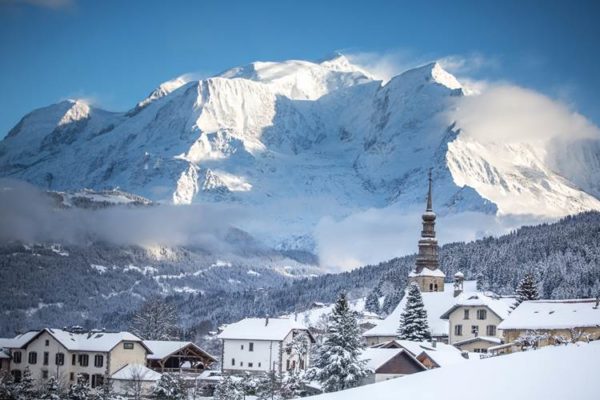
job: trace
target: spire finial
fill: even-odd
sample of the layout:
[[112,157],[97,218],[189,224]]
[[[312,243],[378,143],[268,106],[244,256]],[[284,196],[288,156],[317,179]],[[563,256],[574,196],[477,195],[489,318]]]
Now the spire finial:
[[428,174],[428,178],[429,184],[427,202],[427,207],[426,211],[430,212],[433,211],[432,208],[432,170],[430,167]]

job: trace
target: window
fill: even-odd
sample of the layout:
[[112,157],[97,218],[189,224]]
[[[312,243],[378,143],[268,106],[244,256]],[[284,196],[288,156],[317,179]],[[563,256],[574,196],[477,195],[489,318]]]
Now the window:
[[28,360],[29,364],[36,364],[37,362],[37,352],[29,352],[28,356]]
[[49,363],[49,354],[48,352],[44,352],[43,355],[43,365],[48,365]]
[[251,342],[249,344],[249,351],[252,352],[254,351],[254,344],[255,343]]
[[471,333],[475,335],[476,336],[478,335],[479,327],[476,325],[472,325],[471,328]]
[[299,367],[302,371],[305,367],[304,366],[304,360],[302,357],[299,361]]
[[480,320],[485,320],[487,317],[487,310],[483,309],[479,309],[481,310],[477,310],[477,319]]
[[261,366],[261,362],[259,362],[258,365],[259,369]]
[[433,285],[431,282],[429,285],[429,290],[432,291],[433,291]]
[[65,361],[64,353],[57,353],[55,357],[55,364],[58,365],[64,365],[64,359]]
[[124,342],[123,346],[125,348],[123,349],[132,350],[134,348],[134,344],[131,342]]
[[86,354],[80,354],[78,358],[79,365],[85,367],[87,367],[89,363],[89,356]]
[[70,374],[70,381],[74,381],[75,377],[75,375],[72,371]]
[[454,330],[454,334],[457,336],[462,336],[462,325],[455,325]]
[[42,370],[42,379],[48,379],[48,371],[46,370]]
[[294,359],[292,362],[292,370],[295,370],[296,368],[296,362]]
[[244,350],[244,346],[245,345],[241,344],[241,350]]
[[47,338],[45,341],[45,346],[48,347],[49,345],[49,341]]
[[76,356],[74,353],[72,356],[72,365],[76,365]]
[[290,361],[289,358],[286,362],[286,370],[290,370]]
[[434,286],[434,291],[438,291],[438,285],[437,282]]
[[98,387],[103,385],[104,381],[104,376],[99,374],[96,374],[92,375],[92,388]]
[[103,365],[103,355],[95,355],[94,360],[94,366],[97,367],[102,367]]
[[243,367],[244,363],[242,362],[240,362],[240,366]]
[[80,377],[82,381],[87,384],[89,381],[89,374],[83,373],[79,374],[78,375],[78,381]]
[[471,310],[467,309],[464,309],[464,318],[462,319],[467,320],[469,319],[469,311]]
[[251,362],[249,362],[248,365],[249,368],[252,368],[253,367],[253,363]]
[[486,328],[486,335],[489,336],[496,336],[496,326],[494,325],[488,325]]
[[233,366],[237,365],[235,363],[235,358],[232,358],[231,361],[231,365]]
[[16,352],[13,353],[13,356],[12,361],[16,364],[20,364],[21,362],[21,352],[16,351]]

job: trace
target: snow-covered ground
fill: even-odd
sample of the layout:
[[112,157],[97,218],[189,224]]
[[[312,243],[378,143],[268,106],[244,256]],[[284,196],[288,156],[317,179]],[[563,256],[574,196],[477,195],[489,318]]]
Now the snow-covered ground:
[[315,400],[362,400],[366,399],[389,400],[403,399],[420,400],[442,399],[447,400],[479,400],[484,398],[490,400],[522,399],[533,400],[561,400],[566,399],[589,400],[598,398],[598,360],[600,360],[600,341],[587,344],[543,348],[535,351],[517,353],[444,367],[353,389],[311,397]]

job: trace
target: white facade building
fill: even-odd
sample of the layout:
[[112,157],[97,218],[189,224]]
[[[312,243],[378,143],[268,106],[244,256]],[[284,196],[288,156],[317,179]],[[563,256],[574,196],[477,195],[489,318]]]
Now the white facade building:
[[[310,347],[314,340],[307,328],[302,324],[290,318],[247,318],[236,323],[226,326],[219,337],[223,342],[223,348],[221,366],[223,372],[237,373],[242,372],[249,372],[254,373],[272,371],[281,372],[291,370],[302,370],[309,367],[309,357]],[[306,350],[301,352],[289,348],[293,340],[297,343],[304,342]]]
[[12,339],[4,339],[2,346],[8,350],[11,356],[10,365],[10,371],[17,381],[21,378],[25,369],[29,368],[33,379],[43,382],[51,376],[68,385],[75,383],[78,375],[82,375],[89,383],[93,387],[102,385],[106,377],[129,364],[140,364],[145,365],[147,355],[149,351],[140,338],[128,332],[112,332],[94,331],[88,332],[46,328],[40,331],[27,332]]

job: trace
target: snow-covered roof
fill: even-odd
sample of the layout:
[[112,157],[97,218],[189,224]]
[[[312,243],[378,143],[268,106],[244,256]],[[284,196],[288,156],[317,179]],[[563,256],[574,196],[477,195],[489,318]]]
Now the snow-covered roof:
[[0,348],[10,349],[11,348],[21,348],[40,332],[38,331],[29,331],[18,335],[13,338],[0,338]]
[[[365,360],[367,368],[375,372],[381,367],[393,358],[405,350],[401,348],[372,348],[364,348],[359,357],[360,360]],[[413,355],[409,354],[410,357],[414,359]],[[416,359],[414,360],[420,364]]]
[[502,298],[493,296],[490,292],[489,294],[478,292],[469,292],[460,294],[456,299],[455,302],[441,317],[443,319],[448,319],[451,313],[461,306],[470,307],[487,307],[499,317],[503,320],[507,318],[509,314],[511,305],[515,302],[514,298]]
[[0,359],[9,359],[11,358],[7,351],[7,350],[0,349]]
[[573,300],[550,300],[524,301],[514,310],[510,314],[498,327],[500,329],[561,329],[591,327],[600,327],[600,307],[595,309],[595,300],[591,299],[577,299]]
[[454,341],[454,346],[458,346],[462,345],[479,341],[483,341],[491,343],[500,344],[502,343],[502,339],[498,338],[499,337],[487,336],[476,336],[478,337],[474,337],[455,342]]
[[307,328],[301,323],[291,318],[268,318],[268,323],[266,318],[247,318],[237,322],[226,326],[223,331],[217,336],[221,339],[261,340],[275,340],[279,341],[284,339],[293,330],[306,330]]
[[[484,397],[489,400],[524,399],[590,399],[597,398],[598,385],[597,380],[597,361],[600,357],[600,341],[578,346],[545,347],[536,351],[520,352],[475,362],[467,362],[447,368],[438,368],[403,377],[347,390],[319,395],[310,399],[317,400],[363,400],[367,399],[388,400],[406,399],[417,400],[441,399],[448,400],[480,400]],[[476,377],[468,381],[468,390],[461,390],[458,383],[464,382],[467,377]]]
[[143,381],[157,381],[161,378],[162,374],[153,370],[148,368],[141,364],[127,364],[112,374],[111,379],[118,380],[133,380],[135,379]]
[[439,269],[431,270],[427,268],[423,268],[423,270],[419,273],[414,272],[416,271],[412,271],[409,273],[409,277],[417,277],[421,276],[434,277],[440,277],[444,278],[446,276],[444,272]]
[[153,353],[146,356],[150,360],[161,360],[189,346],[193,346],[195,350],[204,354],[208,357],[216,361],[216,358],[209,354],[201,348],[192,342],[186,341],[150,341],[146,340],[142,342],[146,345],[146,347]]
[[100,331],[82,332],[73,332],[61,329],[56,329],[46,328],[40,331],[34,333],[28,341],[23,344],[24,345],[28,343],[36,337],[44,332],[46,332],[56,339],[60,343],[69,351],[90,351],[107,352],[111,350],[121,342],[124,341],[139,342],[143,344],[142,340],[138,337],[128,332],[104,332]]
[[373,348],[388,348],[392,346],[399,346],[400,349],[404,349],[414,356],[417,357],[424,353],[431,358],[434,362],[440,366],[444,366],[458,363],[467,360],[462,356],[462,352],[454,346],[438,342],[434,343],[430,341],[421,341],[423,342],[396,339],[388,342],[382,343],[372,347]]
[[[310,327],[317,327],[320,321],[332,312],[335,304],[325,304],[321,302],[314,302],[311,308],[297,313],[297,316],[290,314],[282,316],[282,318],[296,318],[297,320],[302,322]],[[367,317],[371,323],[378,323],[381,319],[373,313],[371,313],[365,310],[365,297],[361,298],[348,300],[349,307],[350,309],[359,313],[363,316],[361,321],[362,323]],[[380,300],[381,304],[383,301],[383,296]]]
[[[440,318],[442,314],[450,308],[455,302],[453,283],[446,283],[443,292],[423,292],[422,296],[425,308],[427,310],[428,322],[431,334],[435,336],[448,336],[449,325],[448,321]],[[389,315],[375,327],[365,332],[363,336],[368,337],[379,336],[396,337],[399,326],[400,317],[405,307],[407,299],[406,293],[402,300],[390,315]],[[463,288],[467,291],[475,291],[476,287],[476,281],[464,281]]]

